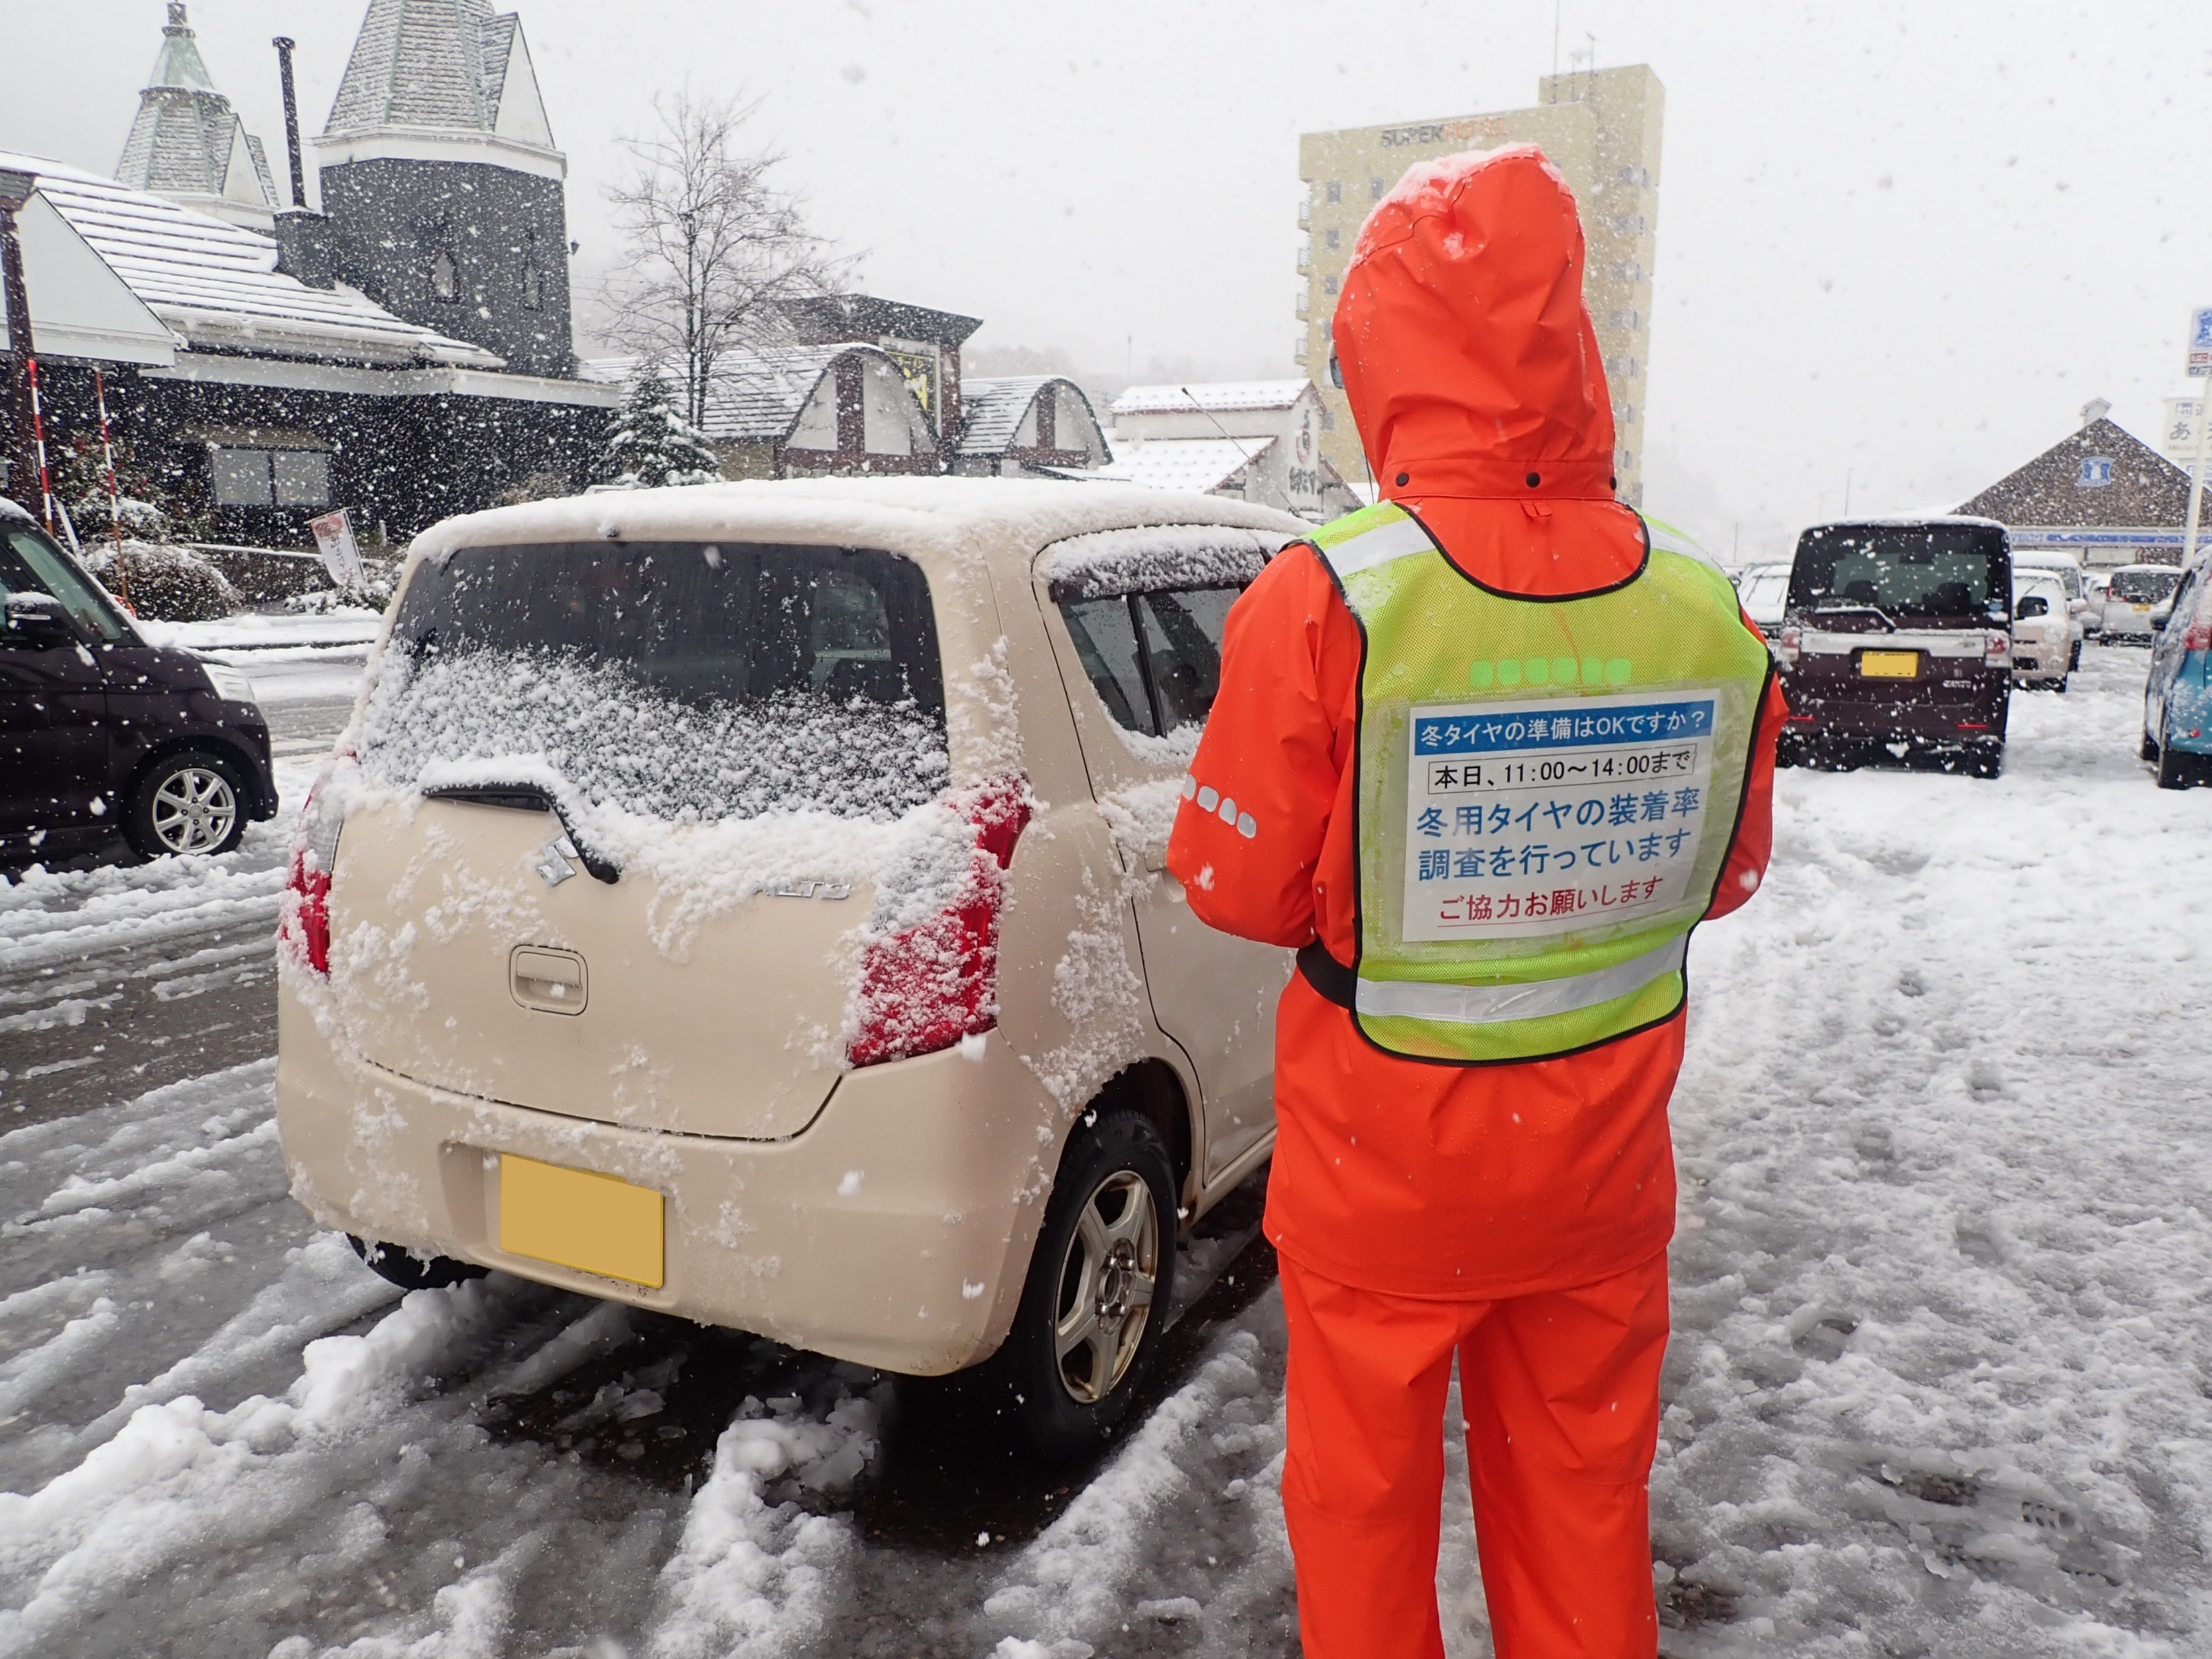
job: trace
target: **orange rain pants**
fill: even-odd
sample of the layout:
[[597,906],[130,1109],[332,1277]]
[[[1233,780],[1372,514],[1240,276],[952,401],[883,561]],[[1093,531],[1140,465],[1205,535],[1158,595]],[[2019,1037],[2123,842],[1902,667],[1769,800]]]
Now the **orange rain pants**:
[[1438,1425],[1456,1352],[1481,1571],[1498,1659],[1647,1659],[1657,1651],[1646,1483],[1658,1431],[1658,1378],[1668,1330],[1665,1253],[1629,1271],[1581,1288],[1483,1301],[1418,1299],[1344,1286],[1281,1258],[1280,1274],[1289,1334],[1288,1444],[1281,1490],[1297,1565],[1297,1588],[1304,1659],[1443,1659],[1435,1590],[1443,1462]]

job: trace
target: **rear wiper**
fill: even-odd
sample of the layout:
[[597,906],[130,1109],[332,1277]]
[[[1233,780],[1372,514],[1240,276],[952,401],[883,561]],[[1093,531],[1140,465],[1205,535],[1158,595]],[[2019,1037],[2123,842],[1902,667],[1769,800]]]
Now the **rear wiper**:
[[422,791],[425,798],[464,802],[513,810],[547,811],[556,817],[576,856],[590,876],[611,885],[620,880],[620,867],[596,851],[575,828],[553,794],[540,787],[526,784],[454,785],[433,786]]

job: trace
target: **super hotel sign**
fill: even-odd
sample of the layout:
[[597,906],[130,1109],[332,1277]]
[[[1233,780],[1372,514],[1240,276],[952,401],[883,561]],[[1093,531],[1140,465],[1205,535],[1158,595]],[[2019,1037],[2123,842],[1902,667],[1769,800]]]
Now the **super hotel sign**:
[[1465,142],[1476,139],[1504,139],[1510,136],[1504,118],[1498,116],[1478,116],[1382,129],[1380,141],[1387,147]]

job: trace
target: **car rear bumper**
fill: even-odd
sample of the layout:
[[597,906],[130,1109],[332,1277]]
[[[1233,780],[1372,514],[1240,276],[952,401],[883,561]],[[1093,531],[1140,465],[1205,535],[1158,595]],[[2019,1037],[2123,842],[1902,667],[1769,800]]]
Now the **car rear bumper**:
[[[423,1085],[342,1052],[324,1036],[312,999],[289,967],[280,996],[276,1115],[294,1194],[321,1224],[632,1305],[758,1334],[793,1346],[896,1372],[942,1375],[988,1358],[1012,1325],[1065,1126],[1010,1048],[993,1034],[978,1060],[952,1051],[846,1073],[812,1123],[786,1140],[745,1141],[639,1130],[510,1106]],[[512,1254],[500,1248],[498,1157],[504,1152],[617,1177],[665,1195],[665,1283],[653,1289]]]

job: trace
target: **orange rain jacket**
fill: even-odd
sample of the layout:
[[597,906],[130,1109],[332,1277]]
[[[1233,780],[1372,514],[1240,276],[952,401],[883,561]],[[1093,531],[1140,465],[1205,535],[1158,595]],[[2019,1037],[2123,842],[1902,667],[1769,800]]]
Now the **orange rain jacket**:
[[[1571,196],[1540,155],[1527,148],[1414,169],[1362,229],[1335,315],[1333,336],[1345,386],[1381,494],[1417,514],[1464,574],[1506,594],[1557,597],[1608,587],[1638,571],[1647,544],[1638,516],[1613,498],[1613,420],[1596,343],[1582,298],[1583,242]],[[1294,974],[1279,1005],[1275,1085],[1279,1131],[1265,1221],[1271,1241],[1296,1264],[1349,1286],[1419,1297],[1495,1298],[1584,1285],[1647,1261],[1671,1239],[1676,1192],[1667,1109],[1683,1054],[1684,1018],[1568,1058],[1466,1068],[1394,1058],[1367,1043],[1347,1013]],[[1358,628],[1316,550],[1297,544],[1273,561],[1227,617],[1220,684],[1192,774],[1248,808],[1263,829],[1251,840],[1187,801],[1174,826],[1167,861],[1201,921],[1236,935],[1297,948],[1317,939],[1340,963],[1352,962],[1357,884],[1351,805],[1361,645]],[[1770,854],[1773,750],[1784,707],[1777,690],[1764,706],[1744,810],[1710,915],[1725,915],[1756,889]]]

